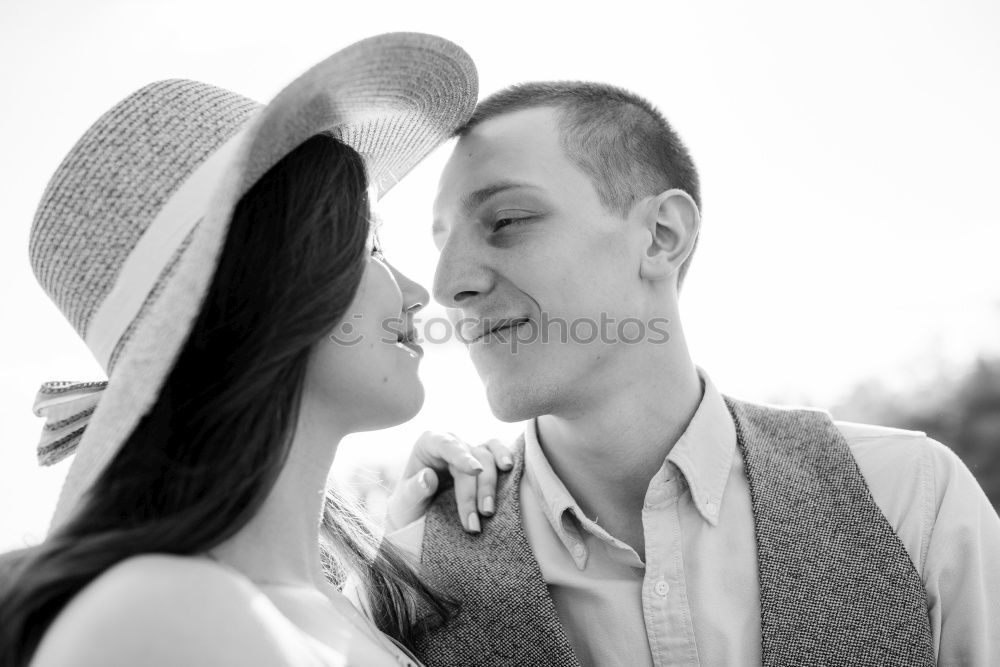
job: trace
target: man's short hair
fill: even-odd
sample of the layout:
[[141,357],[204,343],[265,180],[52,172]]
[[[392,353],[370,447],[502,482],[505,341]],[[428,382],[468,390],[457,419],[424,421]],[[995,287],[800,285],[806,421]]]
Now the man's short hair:
[[[589,176],[604,206],[610,211],[625,216],[637,201],[676,187],[689,194],[700,209],[701,204],[698,174],[689,151],[661,113],[647,100],[624,89],[601,83],[564,81],[522,83],[503,89],[480,102],[470,120],[456,132],[456,136],[464,136],[480,123],[501,115],[531,108],[552,107],[560,111],[561,142],[568,158]],[[691,256],[679,270],[678,283],[683,282]]]

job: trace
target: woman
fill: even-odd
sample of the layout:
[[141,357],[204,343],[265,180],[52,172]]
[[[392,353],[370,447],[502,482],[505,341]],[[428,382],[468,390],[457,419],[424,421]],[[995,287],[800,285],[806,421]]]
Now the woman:
[[[418,412],[424,395],[416,373],[421,352],[413,340],[413,314],[427,302],[427,292],[384,262],[370,229],[368,187],[382,194],[468,117],[476,97],[476,73],[467,55],[453,44],[428,35],[396,34],[368,39],[331,56],[291,84],[265,107],[221,89],[187,81],[160,82],[137,91],[102,117],[70,152],[48,186],[31,231],[31,258],[37,277],[107,370],[109,383],[46,385],[36,406],[49,420],[38,456],[48,463],[76,451],[48,538],[40,545],[6,557],[0,582],[0,665],[407,665],[404,649],[417,613],[444,614],[447,604],[420,582],[391,549],[380,552],[370,530],[336,495],[323,495],[337,444],[345,434],[402,423]],[[377,629],[359,615],[328,580],[351,570],[366,584]]]

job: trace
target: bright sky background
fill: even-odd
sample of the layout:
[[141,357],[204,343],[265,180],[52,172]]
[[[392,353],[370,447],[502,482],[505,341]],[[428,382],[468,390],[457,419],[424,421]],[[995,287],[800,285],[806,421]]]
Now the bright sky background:
[[[49,177],[70,147],[100,114],[131,91],[153,80],[176,77],[200,79],[264,101],[310,65],[355,40],[381,32],[411,30],[441,34],[467,48],[479,66],[482,94],[531,79],[587,79],[611,82],[637,91],[658,105],[688,143],[703,177],[703,237],[682,298],[686,329],[696,359],[724,391],[752,399],[829,404],[860,380],[880,376],[900,386],[1000,346],[1000,197],[1000,5],[992,0],[807,3],[791,2],[432,3],[416,2],[87,1],[5,0],[0,5],[0,184],[0,297],[4,305],[0,345],[0,552],[43,537],[67,463],[45,471],[35,468],[34,449],[41,422],[30,413],[34,393],[43,380],[104,378],[89,352],[35,282],[27,261],[27,239],[35,207]],[[515,433],[519,426],[495,422],[461,346],[430,346],[421,368],[429,399],[419,417],[399,428],[350,438],[338,453],[338,471],[372,461],[400,462],[423,429],[450,430],[471,440]],[[435,254],[430,238],[430,205],[446,150],[425,163],[384,200],[384,240],[389,260],[426,285],[431,283]],[[424,318],[443,313],[434,305]]]

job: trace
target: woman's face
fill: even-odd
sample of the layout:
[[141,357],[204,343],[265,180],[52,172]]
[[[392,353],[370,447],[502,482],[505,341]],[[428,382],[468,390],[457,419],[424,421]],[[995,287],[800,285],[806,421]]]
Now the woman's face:
[[423,349],[410,339],[415,337],[414,315],[429,302],[427,290],[390,266],[377,251],[369,255],[360,285],[350,306],[338,326],[316,346],[307,371],[304,393],[303,409],[313,412],[312,418],[333,420],[330,426],[352,432],[378,429],[399,424],[415,416],[423,404],[424,390],[417,373]]

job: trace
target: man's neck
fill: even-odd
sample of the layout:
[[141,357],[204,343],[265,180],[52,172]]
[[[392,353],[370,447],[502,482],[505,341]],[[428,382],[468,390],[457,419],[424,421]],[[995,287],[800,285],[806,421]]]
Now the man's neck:
[[607,391],[599,403],[568,418],[557,415],[545,415],[537,418],[539,442],[551,466],[584,513],[614,536],[630,545],[644,558],[642,508],[649,483],[689,424],[701,401],[703,388],[695,368],[688,358],[670,368],[662,368],[655,376],[631,383],[620,391]]

